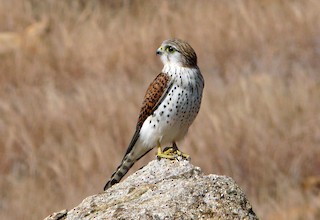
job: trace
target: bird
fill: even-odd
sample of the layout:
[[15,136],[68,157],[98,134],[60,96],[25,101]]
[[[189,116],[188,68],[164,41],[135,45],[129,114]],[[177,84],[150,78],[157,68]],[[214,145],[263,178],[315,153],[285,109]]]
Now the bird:
[[[176,143],[184,138],[187,133],[190,126],[195,119],[200,109],[204,84],[204,79],[197,64],[197,56],[193,48],[185,41],[176,38],[163,41],[161,45],[155,52],[159,56],[163,64],[163,69],[151,83],[146,91],[136,126],[135,132],[124,156],[120,164],[109,180],[105,185],[104,192],[113,185],[119,182],[133,165],[137,161],[155,147],[158,147],[157,156],[160,160],[162,158],[173,159],[181,156],[188,159],[189,155],[182,153],[178,148]],[[172,144],[172,146],[162,150],[162,146],[166,144]]]

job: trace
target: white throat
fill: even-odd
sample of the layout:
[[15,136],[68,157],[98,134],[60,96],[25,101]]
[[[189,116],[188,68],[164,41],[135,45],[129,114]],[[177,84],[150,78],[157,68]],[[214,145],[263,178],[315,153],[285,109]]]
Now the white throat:
[[170,75],[171,80],[173,80],[178,84],[184,86],[192,84],[194,84],[197,82],[196,78],[199,78],[199,81],[203,81],[199,68],[182,67],[178,65],[166,64],[165,64],[162,70],[162,72],[168,74],[169,77]]
[[162,70],[162,72],[167,74],[171,76],[172,77],[176,77],[181,75],[182,74],[194,74],[198,72],[200,70],[197,68],[183,67],[179,65],[173,64],[165,64]]

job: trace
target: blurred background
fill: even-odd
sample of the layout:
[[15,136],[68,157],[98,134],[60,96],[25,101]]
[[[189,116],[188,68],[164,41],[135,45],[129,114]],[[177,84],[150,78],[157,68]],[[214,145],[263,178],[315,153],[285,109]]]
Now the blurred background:
[[[232,176],[245,192],[255,211],[261,219],[320,219],[320,5],[320,1],[250,0],[222,1],[218,0],[184,1],[73,0],[67,1],[45,0],[0,0],[0,216],[4,219],[41,219],[56,211],[73,208],[87,196],[101,192],[105,183],[120,162],[134,131],[143,96],[150,82],[162,70],[162,63],[154,53],[163,40],[174,37],[188,41],[197,52],[199,65],[205,79],[205,89],[201,110],[184,141],[179,143],[180,149],[191,155],[193,164],[201,167],[204,172]],[[129,172],[132,173],[155,158],[155,149],[136,164]]]

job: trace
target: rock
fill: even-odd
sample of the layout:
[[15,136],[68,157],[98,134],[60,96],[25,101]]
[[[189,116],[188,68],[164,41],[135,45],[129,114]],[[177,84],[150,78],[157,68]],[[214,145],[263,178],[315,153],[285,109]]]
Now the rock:
[[[117,184],[110,188],[105,192],[91,196],[83,200],[81,204],[68,212],[60,215],[55,219],[160,219],[254,219],[258,219],[253,210],[244,193],[230,177],[214,175],[204,175],[199,168],[192,165],[189,161],[183,160],[182,161],[162,159],[152,161],[146,166],[130,176],[125,180]],[[54,219],[52,215],[46,219]]]
[[65,209],[63,210],[62,210],[58,212],[56,212],[52,214],[45,218],[45,220],[54,220],[65,219],[66,215],[67,217],[67,212],[69,212]]

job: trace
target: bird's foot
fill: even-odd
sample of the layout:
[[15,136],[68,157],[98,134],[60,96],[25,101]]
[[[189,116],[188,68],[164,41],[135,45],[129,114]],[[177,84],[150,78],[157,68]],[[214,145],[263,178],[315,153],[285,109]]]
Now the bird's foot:
[[191,158],[190,155],[182,152],[180,150],[176,150],[176,154],[186,160],[189,160],[190,162]]
[[163,151],[162,152],[161,147],[158,147],[157,159],[161,160],[159,159],[163,158],[170,159],[172,160],[176,158],[175,157],[172,153],[173,152],[168,151],[171,149]]
[[160,159],[160,158],[173,159],[171,160],[175,159],[179,160],[180,158],[184,159],[189,160],[191,159],[190,155],[184,153],[177,149],[178,148],[172,147],[166,147],[162,153],[161,149],[160,147],[160,151],[158,147],[158,151],[157,158]]

